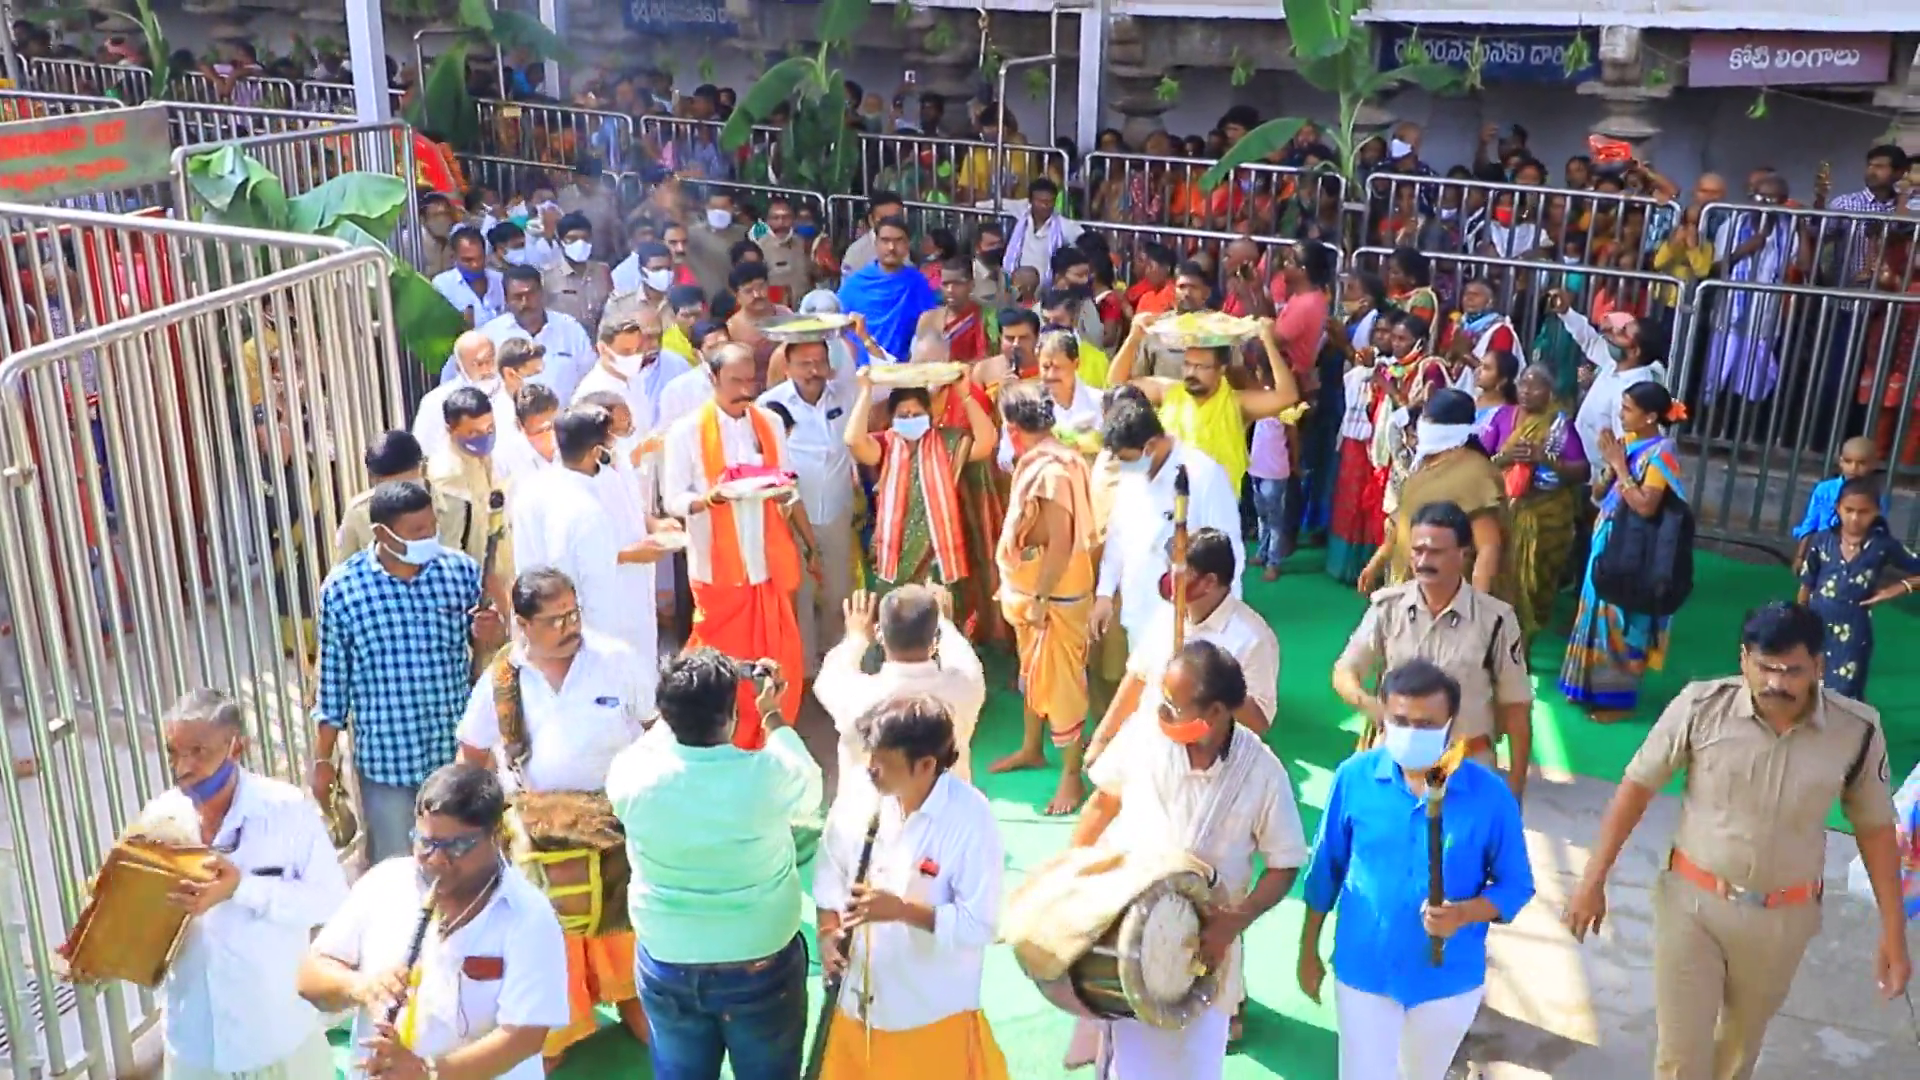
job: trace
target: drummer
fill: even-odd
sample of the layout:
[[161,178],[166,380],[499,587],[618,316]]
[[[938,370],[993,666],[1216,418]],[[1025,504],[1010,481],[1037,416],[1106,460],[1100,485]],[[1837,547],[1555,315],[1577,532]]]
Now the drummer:
[[[652,701],[652,677],[627,647],[615,639],[584,630],[574,584],[558,569],[536,568],[520,575],[513,587],[515,643],[491,665],[475,687],[456,731],[464,763],[497,769],[507,790],[602,792],[611,759],[642,734],[643,703]],[[550,1072],[569,1047],[597,1031],[596,1004],[615,1004],[625,1028],[644,1043],[649,1029],[635,988],[635,938],[630,929],[588,937],[572,930],[565,935],[570,1021],[549,1031],[542,1051]]]
[[[1227,1046],[1237,1035],[1235,1015],[1245,996],[1239,935],[1285,897],[1309,852],[1285,767],[1258,736],[1233,718],[1247,705],[1248,689],[1241,666],[1220,644],[1200,639],[1186,644],[1162,674],[1157,724],[1128,723],[1088,772],[1096,790],[1083,811],[1070,842],[1077,847],[1101,845],[1123,852],[1147,852],[1184,838],[1188,852],[1214,869],[1218,902],[1205,916],[1197,950],[1216,971],[1224,965],[1220,997],[1208,1011],[1181,1030],[1166,1030],[1135,1020],[1116,1021],[1109,1029],[1114,1074],[1120,1077],[1179,1077],[1183,1080],[1221,1080]],[[1265,866],[1256,879],[1253,859],[1258,854]]]

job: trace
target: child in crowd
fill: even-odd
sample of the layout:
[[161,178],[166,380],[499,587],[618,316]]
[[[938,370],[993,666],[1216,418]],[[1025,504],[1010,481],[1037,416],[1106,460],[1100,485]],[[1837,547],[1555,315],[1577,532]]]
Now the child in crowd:
[[1263,581],[1276,581],[1281,573],[1281,563],[1292,554],[1294,542],[1287,529],[1291,468],[1297,431],[1277,417],[1267,417],[1256,422],[1253,429],[1248,470],[1256,513],[1256,541],[1248,553],[1248,566],[1264,566]]
[[[1812,488],[1802,519],[1791,532],[1798,543],[1795,562],[1796,568],[1802,564],[1812,536],[1821,530],[1832,527],[1838,523],[1837,502],[1842,486],[1849,481],[1872,476],[1878,468],[1878,450],[1872,439],[1862,436],[1849,439],[1842,444],[1839,461],[1839,475],[1823,480]],[[1883,497],[1881,508],[1883,514],[1888,508]]]
[[[1812,535],[1806,542],[1801,563],[1798,602],[1808,606],[1826,622],[1823,681],[1827,689],[1863,702],[1873,647],[1871,606],[1912,593],[1920,583],[1920,559],[1891,534],[1882,515],[1882,496],[1874,479],[1865,476],[1845,481],[1833,506],[1839,522]],[[1879,587],[1883,572],[1890,569],[1903,576],[1887,586]]]

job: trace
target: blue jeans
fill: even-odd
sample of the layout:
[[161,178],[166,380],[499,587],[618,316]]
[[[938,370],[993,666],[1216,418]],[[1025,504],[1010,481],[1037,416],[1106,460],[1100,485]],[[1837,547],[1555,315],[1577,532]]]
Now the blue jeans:
[[1257,518],[1256,540],[1248,556],[1260,558],[1270,564],[1277,564],[1292,553],[1292,544],[1288,530],[1288,510],[1291,481],[1284,479],[1269,479],[1249,477],[1252,487]]
[[365,819],[362,826],[366,839],[369,866],[412,851],[411,833],[415,825],[415,808],[417,787],[405,787],[362,780],[360,785],[361,807]]
[[733,964],[670,964],[655,960],[642,948],[637,949],[636,965],[638,989],[650,1026],[649,1051],[655,1080],[719,1080],[723,1057],[729,1059],[733,1080],[799,1080],[808,1020],[807,951],[798,933],[782,951],[760,960]]

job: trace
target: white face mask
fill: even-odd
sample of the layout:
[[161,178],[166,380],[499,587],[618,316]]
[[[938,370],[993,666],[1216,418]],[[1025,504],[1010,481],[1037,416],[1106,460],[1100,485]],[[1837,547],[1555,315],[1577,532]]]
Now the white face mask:
[[611,354],[609,359],[612,366],[619,374],[626,378],[631,378],[638,373],[643,363],[645,357],[641,354],[625,354]]
[[591,242],[584,240],[567,241],[562,247],[563,253],[567,259],[575,263],[585,263],[591,255]]
[[414,566],[424,566],[440,557],[445,550],[437,537],[431,537],[415,540],[403,540],[382,525],[381,531],[385,532],[391,539],[401,545],[402,550],[397,553],[387,550],[403,563]]
[[730,211],[719,209],[709,209],[706,213],[706,217],[709,227],[717,231],[728,228],[732,222],[733,217]]
[[521,248],[508,249],[503,256],[504,261],[510,265],[529,265],[531,261],[531,254],[525,247]]
[[628,435],[615,438],[612,446],[615,468],[632,468],[633,453],[639,446],[643,440],[643,436],[636,431]]
[[642,271],[642,279],[646,288],[652,292],[659,293],[667,291],[671,285],[673,272],[669,269],[649,269]]
[[510,218],[519,218],[523,219],[529,216],[528,207],[524,202],[516,202],[509,205],[507,209],[507,216]]

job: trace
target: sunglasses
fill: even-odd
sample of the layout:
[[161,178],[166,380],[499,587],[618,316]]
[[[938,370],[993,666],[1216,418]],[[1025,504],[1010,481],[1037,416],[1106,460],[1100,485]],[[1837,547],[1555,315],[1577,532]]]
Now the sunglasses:
[[442,853],[450,860],[457,860],[473,852],[486,838],[485,832],[475,832],[448,839],[438,839],[424,836],[416,829],[409,834],[415,856],[429,856]]

